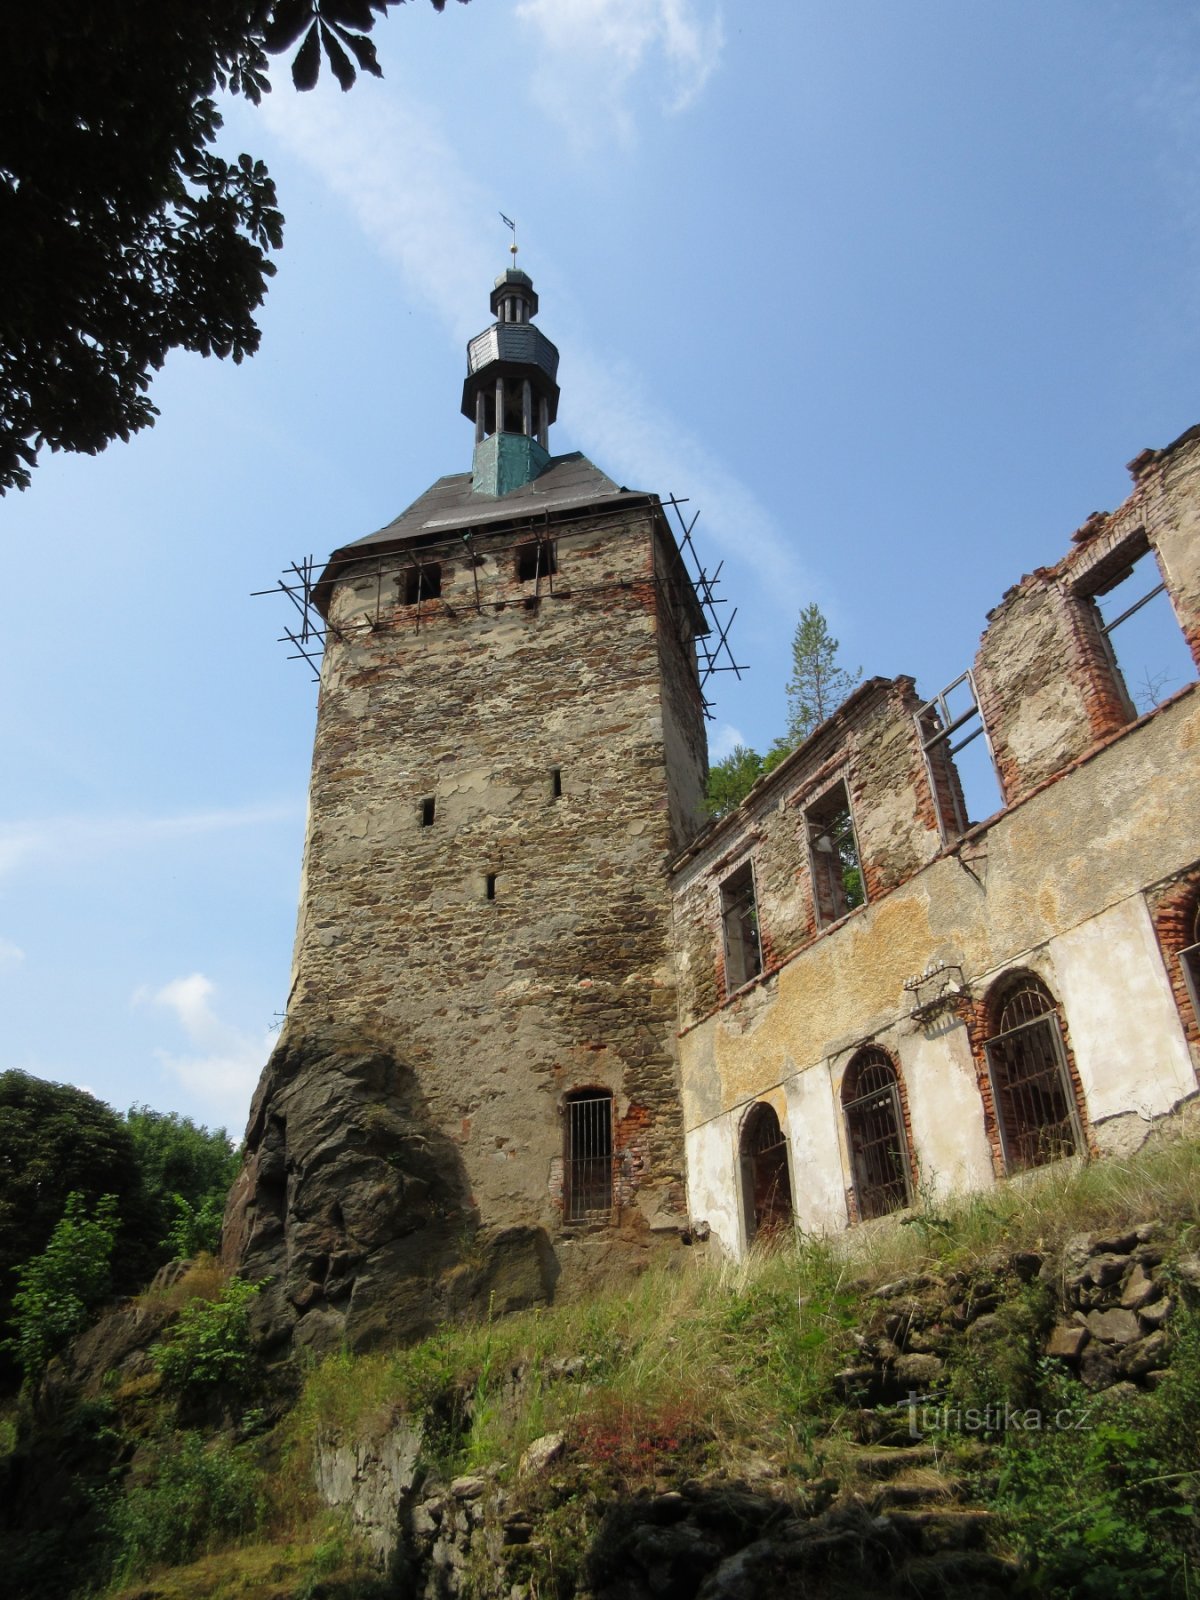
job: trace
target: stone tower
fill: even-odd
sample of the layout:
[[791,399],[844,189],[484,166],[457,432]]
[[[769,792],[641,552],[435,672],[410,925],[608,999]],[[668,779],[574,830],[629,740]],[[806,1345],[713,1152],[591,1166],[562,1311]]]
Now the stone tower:
[[472,471],[441,478],[384,529],[334,550],[315,590],[326,629],[299,918],[286,1025],[252,1105],[245,1167],[227,1217],[226,1252],[251,1278],[272,1277],[261,1311],[264,1332],[318,1347],[421,1333],[444,1317],[549,1298],[677,1230],[685,1219],[668,862],[695,831],[707,764],[694,640],[704,621],[658,499],[619,487],[582,455],[548,453],[559,397],[556,347],[531,323],[539,304],[529,276],[512,269],[495,281],[492,325],[470,341],[462,407],[476,429]]

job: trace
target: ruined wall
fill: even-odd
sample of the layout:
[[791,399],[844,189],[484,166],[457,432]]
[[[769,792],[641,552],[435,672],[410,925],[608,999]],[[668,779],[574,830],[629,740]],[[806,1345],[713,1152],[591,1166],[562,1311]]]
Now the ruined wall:
[[[897,1069],[903,1113],[898,1135],[912,1149],[914,1184],[932,1194],[990,1183],[1008,1171],[985,1054],[999,978],[1018,969],[1035,975],[1056,1001],[1068,1095],[1076,1104],[1083,1148],[1100,1153],[1137,1145],[1149,1124],[1197,1091],[1200,1030],[1177,953],[1191,941],[1200,888],[1200,689],[1194,683],[1139,720],[1100,635],[1091,597],[1146,550],[1154,550],[1193,656],[1200,630],[1200,429],[1165,449],[1133,462],[1136,490],[1117,512],[1088,519],[1063,561],[1021,580],[992,615],[975,665],[980,701],[1005,789],[1007,809],[961,836],[937,825],[937,808],[912,722],[917,700],[910,680],[874,680],[675,864],[683,1095],[692,1206],[731,1250],[741,1250],[747,1231],[739,1173],[739,1129],[756,1100],[773,1105],[788,1140],[796,1218],[807,1229],[840,1228],[855,1218],[854,1166],[841,1104],[845,1073],[856,1052],[867,1044],[885,1049]],[[867,893],[866,903],[826,927],[814,913],[814,859],[802,820],[814,794],[839,777],[848,785]],[[724,968],[720,884],[749,861],[753,865],[763,971],[731,994]],[[952,998],[922,1015],[916,1008],[944,986]],[[912,982],[942,962],[947,971],[919,986]]]
[[[399,1072],[419,1090],[423,1132],[444,1143],[462,1193],[458,1224],[543,1228],[564,1268],[589,1248],[562,1218],[563,1097],[585,1087],[614,1094],[616,1222],[627,1232],[676,1225],[685,1217],[667,864],[697,803],[704,775],[699,691],[684,642],[662,637],[672,615],[657,576],[661,516],[649,505],[539,528],[557,539],[557,575],[520,580],[516,548],[532,530],[510,529],[421,546],[419,561],[440,566],[440,596],[404,605],[406,553],[368,559],[339,580],[333,593],[314,754],[302,898],[284,1043],[334,1030],[361,1031],[390,1050]],[[282,1128],[293,1192],[321,1153],[298,1150]],[[267,1083],[257,1122],[268,1129],[285,1093]],[[335,1104],[342,1092],[336,1072],[325,1072],[325,1094]]]
[[1136,713],[1101,635],[1092,597],[1113,577],[1147,550],[1154,551],[1180,626],[1200,667],[1200,432],[1194,429],[1163,451],[1148,451],[1131,464],[1136,490],[1114,514],[1095,514],[1074,534],[1072,550],[1058,563],[1023,578],[991,614],[974,668],[981,707],[988,726],[1004,797],[1010,804],[1136,718]]
[[869,902],[908,878],[941,849],[929,783],[913,718],[919,704],[911,678],[873,679],[856,690],[844,707],[754,789],[739,811],[736,824],[725,824],[694,846],[696,865],[676,876],[675,931],[681,1026],[688,1027],[723,1002],[728,988],[720,936],[720,884],[743,860],[753,858],[764,969],[771,972],[813,939],[827,935],[818,917],[809,862],[805,810],[840,782],[847,784]]

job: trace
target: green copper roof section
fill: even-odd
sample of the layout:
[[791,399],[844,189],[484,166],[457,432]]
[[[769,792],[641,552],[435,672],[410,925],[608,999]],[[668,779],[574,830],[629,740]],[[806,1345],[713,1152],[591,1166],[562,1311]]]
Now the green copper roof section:
[[550,466],[552,458],[536,439],[522,434],[496,433],[475,444],[471,480],[471,494],[503,497],[531,483]]

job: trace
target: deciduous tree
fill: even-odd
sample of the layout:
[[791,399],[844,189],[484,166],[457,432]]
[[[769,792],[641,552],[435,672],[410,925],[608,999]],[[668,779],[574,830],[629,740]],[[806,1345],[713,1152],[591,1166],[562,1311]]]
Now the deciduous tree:
[[381,75],[369,34],[376,16],[405,0],[37,0],[8,18],[0,61],[0,444],[0,490],[27,486],[41,447],[94,453],[150,424],[157,412],[148,395],[150,377],[174,348],[241,360],[259,348],[260,332],[254,317],[275,267],[267,255],[281,246],[283,221],[266,165],[245,153],[231,160],[214,149],[222,121],[214,96],[226,90],[257,103],[268,89],[268,54],[295,49],[291,75],[298,89],[316,84],[323,54],[343,90],[354,84],[357,69]]

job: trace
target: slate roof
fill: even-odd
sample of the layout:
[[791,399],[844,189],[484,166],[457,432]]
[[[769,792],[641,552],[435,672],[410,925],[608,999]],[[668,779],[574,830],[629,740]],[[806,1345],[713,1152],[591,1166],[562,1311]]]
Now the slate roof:
[[534,518],[544,514],[623,502],[644,504],[652,496],[617,485],[579,451],[552,458],[551,464],[536,480],[502,497],[472,493],[470,472],[441,477],[400,515],[382,529],[334,550],[316,587],[315,598],[323,611],[339,570],[348,562],[407,543],[424,543],[459,530]]

